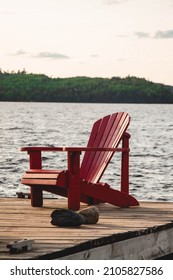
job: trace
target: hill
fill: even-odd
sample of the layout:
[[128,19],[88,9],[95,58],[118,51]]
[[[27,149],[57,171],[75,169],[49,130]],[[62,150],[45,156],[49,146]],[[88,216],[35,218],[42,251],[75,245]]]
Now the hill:
[[71,78],[51,78],[41,74],[28,74],[24,71],[16,73],[9,73],[0,71],[0,101],[13,101],[36,102],[66,102],[111,103],[173,103],[173,87],[148,81],[146,79],[129,76],[125,78],[116,77],[108,78],[75,77]]

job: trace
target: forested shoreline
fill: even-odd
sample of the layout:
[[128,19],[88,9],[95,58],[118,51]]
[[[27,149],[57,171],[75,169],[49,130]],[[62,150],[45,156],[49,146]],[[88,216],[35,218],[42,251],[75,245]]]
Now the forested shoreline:
[[94,78],[86,77],[58,78],[51,78],[42,74],[29,74],[24,71],[19,71],[15,73],[4,72],[0,71],[0,101],[45,102],[60,102],[105,103],[173,103],[173,87],[162,84],[154,83],[143,78],[139,78],[131,76],[124,78],[117,77],[107,78],[100,78],[98,77]]

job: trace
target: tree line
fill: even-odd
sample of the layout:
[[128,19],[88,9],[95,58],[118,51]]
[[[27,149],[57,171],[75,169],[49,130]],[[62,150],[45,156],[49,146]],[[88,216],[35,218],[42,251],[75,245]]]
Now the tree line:
[[11,72],[12,73],[0,71],[0,101],[12,101],[35,102],[67,102],[110,103],[173,103],[173,87],[158,83],[154,83],[143,78],[139,78],[131,76],[124,78],[117,77],[107,78],[100,78],[98,77],[94,78],[79,76],[80,77],[64,78],[51,78],[42,74],[29,74],[25,71]]

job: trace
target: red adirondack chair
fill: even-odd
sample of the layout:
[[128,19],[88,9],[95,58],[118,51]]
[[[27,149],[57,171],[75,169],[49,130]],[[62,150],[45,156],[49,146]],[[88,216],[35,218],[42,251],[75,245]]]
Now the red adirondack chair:
[[[130,121],[130,117],[127,113],[121,112],[109,115],[95,122],[91,132],[87,147],[25,147],[21,148],[21,151],[27,151],[30,158],[30,169],[26,171],[22,178],[22,183],[31,187],[31,205],[35,207],[41,207],[43,204],[43,197],[42,192],[45,191],[69,198],[68,199],[68,209],[77,210],[80,208],[80,201],[89,204],[95,204],[101,202],[106,202],[121,207],[137,206],[139,203],[134,197],[129,194],[129,142],[130,134],[126,132],[128,126]],[[101,183],[100,180],[107,166],[115,152],[122,152],[121,163],[121,190],[112,189],[107,183]],[[67,170],[42,170],[42,152],[49,152],[47,151],[63,152],[67,152],[68,168]],[[80,156],[81,152],[85,152],[81,165],[80,164]],[[122,142],[122,148],[118,148],[119,142]]]

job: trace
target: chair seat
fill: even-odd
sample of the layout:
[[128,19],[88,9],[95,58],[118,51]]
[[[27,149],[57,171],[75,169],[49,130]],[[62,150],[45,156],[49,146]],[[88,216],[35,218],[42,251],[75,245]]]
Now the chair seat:
[[65,170],[53,170],[35,169],[31,169],[27,171],[23,175],[21,183],[32,186],[36,185],[45,186],[58,186],[65,187],[67,184],[67,171]]

